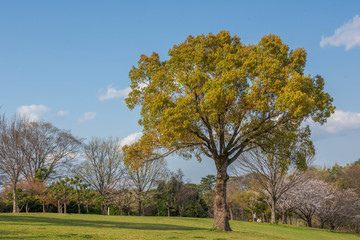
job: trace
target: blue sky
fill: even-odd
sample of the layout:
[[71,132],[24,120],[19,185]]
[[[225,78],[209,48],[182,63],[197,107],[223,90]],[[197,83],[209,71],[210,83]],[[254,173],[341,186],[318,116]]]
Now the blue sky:
[[[132,65],[136,65],[140,55],[158,52],[163,59],[167,59],[167,52],[172,46],[185,40],[187,36],[226,30],[241,37],[243,43],[250,44],[257,43],[264,34],[278,34],[290,48],[304,47],[308,53],[306,72],[312,75],[320,74],[325,78],[327,91],[333,96],[337,111],[325,126],[312,126],[313,138],[317,152],[315,164],[320,165],[344,164],[360,159],[360,100],[359,96],[360,82],[360,1],[177,1],[61,1],[0,1],[0,111],[10,116],[17,112],[36,120],[50,121],[58,127],[71,130],[74,135],[84,138],[116,136],[126,142],[139,136],[141,129],[138,125],[139,108],[129,112],[123,100],[126,95],[130,83],[128,73]],[[182,167],[186,177],[196,182],[203,176],[214,173],[212,161],[205,160],[201,163],[192,160],[187,161],[174,157],[167,162],[172,171]]]

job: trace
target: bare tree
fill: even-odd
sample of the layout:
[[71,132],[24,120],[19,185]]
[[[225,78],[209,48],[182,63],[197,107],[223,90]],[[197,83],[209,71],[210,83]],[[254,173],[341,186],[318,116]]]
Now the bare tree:
[[26,157],[23,153],[22,149],[26,143],[24,140],[24,131],[26,123],[25,121],[19,118],[15,117],[12,119],[6,119],[5,116],[1,116],[0,121],[0,173],[3,174],[12,185],[13,199],[13,211],[14,213],[18,212],[18,203],[17,186],[16,186],[20,179],[25,163]]
[[131,179],[127,177],[126,176],[126,172],[124,176],[117,185],[116,190],[117,194],[115,196],[114,201],[114,205],[118,206],[119,210],[118,214],[120,215],[124,215],[126,211],[129,215],[130,213],[130,206],[135,200],[133,195],[134,195],[130,188],[131,186]]
[[105,139],[97,138],[93,138],[90,142],[84,145],[83,150],[85,159],[75,171],[78,176],[82,179],[103,198],[101,206],[102,208],[102,214],[105,214],[105,199],[111,195],[114,191],[119,180],[125,171],[122,164],[123,155],[117,138],[111,138]]
[[[301,180],[301,176],[311,162],[312,160],[312,153],[307,151],[302,152],[302,151],[295,148],[292,151],[291,148],[285,156],[282,152],[278,153],[274,152],[270,153],[264,153],[262,150],[249,152],[245,156],[245,154],[236,162],[232,166],[232,172],[244,172],[253,173],[254,180],[254,188],[261,193],[264,197],[271,210],[271,223],[276,223],[276,214],[277,204],[281,197],[285,193]],[[307,157],[306,154],[310,154]],[[300,161],[302,157],[303,161]]]
[[24,170],[24,174],[29,182],[33,182],[37,179],[45,180],[49,178],[54,177],[58,169],[67,164],[76,157],[80,147],[81,141],[73,136],[71,133],[57,128],[50,123],[44,122],[31,122],[26,125],[26,132],[25,139],[27,143],[23,150],[26,157],[26,162]]
[[128,174],[132,188],[135,193],[138,204],[138,216],[143,215],[143,202],[146,200],[148,191],[154,187],[155,183],[165,177],[165,175],[167,172],[167,167],[166,163],[164,159],[157,159],[159,160],[148,161],[143,164],[137,169],[134,170],[130,169],[128,170]]

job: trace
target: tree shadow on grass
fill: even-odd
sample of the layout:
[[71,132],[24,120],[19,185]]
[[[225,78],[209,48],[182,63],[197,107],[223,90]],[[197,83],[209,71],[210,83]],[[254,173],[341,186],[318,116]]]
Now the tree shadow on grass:
[[4,231],[0,230],[0,239],[25,239],[29,238],[32,239],[41,238],[43,239],[47,237],[45,236],[24,236],[22,235],[24,234],[13,231]]
[[93,221],[77,219],[62,219],[49,217],[27,216],[0,216],[0,223],[4,221],[11,221],[13,225],[32,225],[37,224],[48,225],[65,226],[82,227],[105,228],[110,228],[114,229],[119,228],[129,229],[150,230],[186,230],[184,231],[193,230],[207,230],[206,228],[192,227],[173,225],[169,224],[147,223],[124,222],[118,221],[101,221],[93,220]]

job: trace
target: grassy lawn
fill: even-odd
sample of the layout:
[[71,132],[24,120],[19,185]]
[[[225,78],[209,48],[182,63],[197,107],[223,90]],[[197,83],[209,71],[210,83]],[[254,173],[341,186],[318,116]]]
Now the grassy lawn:
[[83,215],[74,214],[32,213],[30,214],[0,214],[0,239],[106,239],[211,239],[215,240],[236,239],[252,239],[256,240],[265,239],[297,239],[301,240],[305,239],[322,240],[360,239],[359,235],[308,228],[276,225],[272,225],[264,223],[255,223],[232,221],[231,226],[234,232],[222,232],[212,229],[212,219],[153,217],[115,216]]

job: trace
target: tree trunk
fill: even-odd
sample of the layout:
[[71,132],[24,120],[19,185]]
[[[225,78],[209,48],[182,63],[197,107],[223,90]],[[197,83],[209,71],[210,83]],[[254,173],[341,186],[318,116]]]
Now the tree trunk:
[[331,223],[330,226],[330,230],[335,230],[335,225]]
[[311,217],[309,218],[307,218],[307,223],[308,227],[312,227],[312,221]]
[[282,211],[282,224],[285,224],[285,211]]
[[66,202],[67,196],[66,190],[65,189],[64,196],[64,214],[68,213],[67,212],[67,206]]
[[62,213],[62,208],[61,207],[60,200],[58,200],[58,213]]
[[104,210],[105,208],[105,207],[103,203],[101,203],[101,215],[105,215],[104,211],[106,210]]
[[13,213],[18,213],[18,199],[17,192],[16,183],[13,183]]
[[170,217],[170,207],[169,206],[167,207],[168,213],[168,217]]
[[273,199],[273,203],[271,205],[271,223],[274,224],[276,223],[276,199]]
[[230,201],[228,204],[228,207],[230,215],[230,220],[233,220],[233,213]]
[[181,212],[183,212],[182,207],[179,207],[179,215],[181,218],[183,213]]
[[68,213],[67,212],[67,209],[66,198],[64,200],[64,214]]
[[78,214],[81,214],[81,203],[80,198],[80,194],[78,191]]
[[29,207],[27,201],[25,207],[26,213],[30,212],[29,211]]
[[122,205],[120,203],[118,206],[119,210],[118,213],[121,217],[122,213]]
[[45,207],[45,200],[43,200],[42,203],[42,208],[44,214],[46,212]]
[[320,228],[323,229],[324,229],[325,222],[323,221],[321,221],[321,225]]
[[141,216],[142,212],[142,202],[140,196],[138,199],[138,216]]
[[231,231],[231,229],[229,223],[229,213],[227,208],[226,197],[226,187],[228,179],[229,178],[227,174],[227,167],[228,165],[226,160],[220,167],[217,163],[217,177],[215,187],[214,211],[214,223],[213,225],[214,227],[223,231]]
[[86,205],[86,209],[88,215],[89,212],[89,205],[87,200]]

